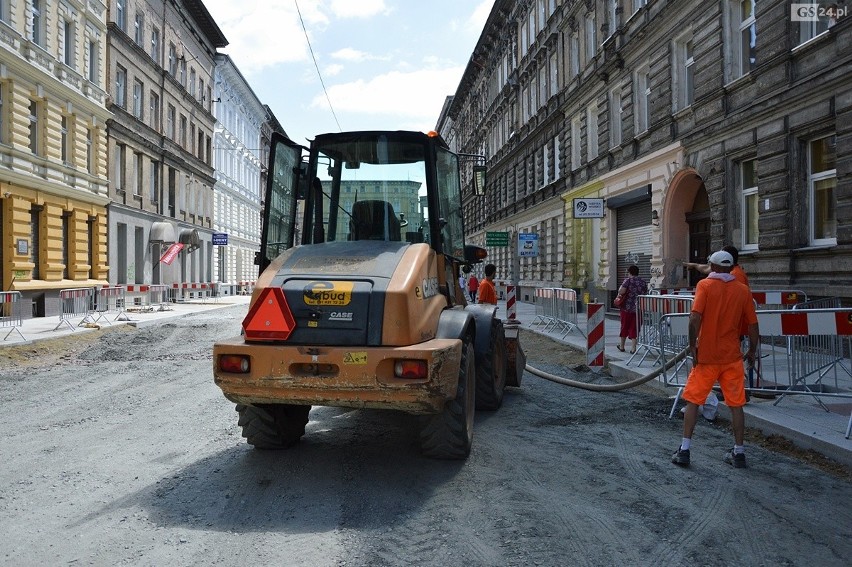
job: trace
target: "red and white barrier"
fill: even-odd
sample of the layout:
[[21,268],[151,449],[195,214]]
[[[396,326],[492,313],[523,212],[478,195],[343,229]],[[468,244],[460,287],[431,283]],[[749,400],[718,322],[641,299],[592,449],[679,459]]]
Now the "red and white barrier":
[[818,335],[843,336],[852,335],[852,311],[826,309],[828,310],[817,310],[782,312],[757,312],[760,334],[775,336],[797,336]]
[[599,371],[604,367],[605,323],[604,313],[605,313],[604,305],[600,303],[588,303],[587,308],[587,366],[594,371]]
[[506,301],[507,317],[510,320],[516,320],[516,304],[515,285],[507,285],[507,297]]

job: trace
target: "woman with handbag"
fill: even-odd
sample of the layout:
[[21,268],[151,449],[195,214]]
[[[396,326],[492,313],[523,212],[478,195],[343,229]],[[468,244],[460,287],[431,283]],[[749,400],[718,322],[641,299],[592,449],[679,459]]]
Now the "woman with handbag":
[[636,352],[638,331],[637,310],[638,296],[647,294],[648,287],[646,282],[638,276],[639,271],[637,265],[631,265],[628,269],[626,278],[618,290],[618,294],[614,301],[614,305],[620,309],[620,341],[617,347],[619,351],[625,352],[625,343],[628,338],[632,340],[631,354]]

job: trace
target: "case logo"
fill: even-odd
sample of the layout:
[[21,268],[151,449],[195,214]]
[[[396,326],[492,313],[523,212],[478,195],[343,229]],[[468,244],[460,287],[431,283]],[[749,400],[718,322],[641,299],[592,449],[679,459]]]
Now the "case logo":
[[341,306],[348,305],[351,301],[354,282],[330,281],[318,281],[307,284],[303,290],[303,297],[305,304],[317,306]]

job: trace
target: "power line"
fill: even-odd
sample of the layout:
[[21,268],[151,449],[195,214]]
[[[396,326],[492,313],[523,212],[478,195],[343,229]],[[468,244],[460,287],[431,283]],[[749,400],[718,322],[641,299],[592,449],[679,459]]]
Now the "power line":
[[340,132],[342,132],[342,129],[338,120],[325,85],[316,60],[312,47],[298,3],[298,0],[294,0],[297,11],[304,34],[321,84],[329,105],[329,107],[337,125]]

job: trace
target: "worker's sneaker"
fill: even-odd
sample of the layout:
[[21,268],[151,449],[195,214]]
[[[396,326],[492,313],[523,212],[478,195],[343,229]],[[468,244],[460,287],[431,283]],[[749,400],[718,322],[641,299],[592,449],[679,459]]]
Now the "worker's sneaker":
[[725,462],[731,465],[735,468],[747,468],[745,453],[734,453],[733,449],[727,453],[724,458]]
[[678,448],[678,450],[673,454],[672,459],[672,463],[681,466],[685,467],[689,466],[690,462],[690,450]]

